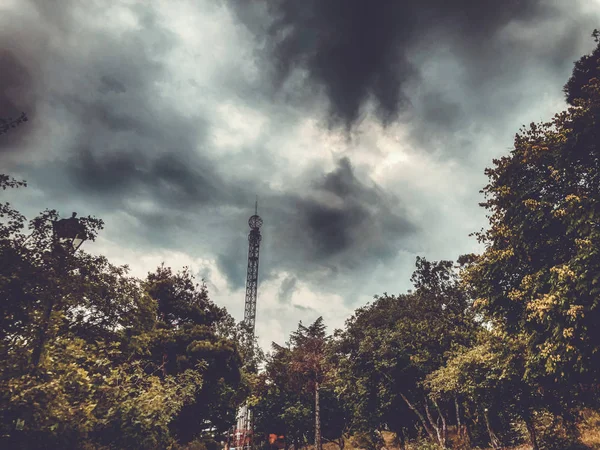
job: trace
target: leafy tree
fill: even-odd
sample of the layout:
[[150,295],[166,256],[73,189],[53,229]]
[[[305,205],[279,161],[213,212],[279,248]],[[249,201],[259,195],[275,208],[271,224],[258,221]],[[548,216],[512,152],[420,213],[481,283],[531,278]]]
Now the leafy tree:
[[227,326],[232,323],[227,312],[210,301],[205,284],[198,285],[187,268],[178,273],[173,273],[170,268],[161,266],[154,272],[149,274],[145,284],[147,292],[157,302],[157,322],[154,330],[150,333],[148,346],[153,363],[160,368],[163,377],[170,375],[178,375],[201,364],[205,367],[202,369],[203,387],[196,392],[195,401],[185,405],[172,424],[172,430],[181,442],[188,442],[197,437],[204,430],[215,429],[218,434],[226,431],[235,421],[236,409],[243,399],[244,394],[241,369],[241,359],[236,342],[227,336]]
[[349,436],[350,428],[350,411],[340,397],[336,388],[340,383],[341,380],[335,380],[336,372],[330,372],[326,381],[320,389],[321,416],[320,414],[323,441],[334,443],[342,450],[345,448],[345,439]]
[[[490,183],[483,189],[487,199],[482,205],[490,212],[490,228],[477,236],[486,246],[485,252],[469,272],[468,280],[476,291],[480,310],[494,326],[524,340],[526,355],[525,377],[535,379],[546,389],[572,386],[576,384],[597,385],[600,363],[596,355],[600,348],[600,340],[594,330],[600,318],[599,294],[600,290],[600,259],[598,251],[600,240],[600,136],[597,124],[600,117],[600,44],[592,54],[584,57],[575,66],[573,75],[565,87],[569,108],[546,123],[532,124],[518,133],[510,155],[494,161],[495,166],[486,171]],[[598,31],[593,34],[598,43]]]
[[[523,379],[524,361],[524,350],[522,341],[518,339],[507,339],[481,328],[476,345],[459,349],[442,367],[428,375],[425,384],[434,398],[463,399],[466,411],[474,418],[482,418],[492,448],[500,448],[518,437],[511,433],[511,422],[515,420],[523,420],[526,425],[533,447],[537,448],[536,430],[533,424],[533,415],[541,400],[534,387],[530,385]],[[457,417],[461,417],[458,411],[459,406],[457,401]],[[499,432],[500,427],[504,432]]]
[[[7,202],[0,207],[0,297],[3,306],[0,318],[0,355],[4,363],[0,368],[0,440],[3,447],[14,448],[162,449],[203,435],[205,428],[224,429],[233,422],[235,409],[243,394],[240,369],[241,365],[236,340],[239,331],[228,314],[210,302],[205,286],[196,286],[188,270],[176,274],[162,266],[144,282],[129,276],[126,267],[115,267],[104,257],[71,250],[58,239],[53,229],[59,214],[49,209],[29,222]],[[97,218],[79,218],[80,231],[92,241],[103,224]],[[3,189],[19,187],[25,184],[3,175],[0,184]]]
[[296,448],[308,443],[312,436],[316,442],[323,441],[334,442],[342,449],[344,445],[344,435],[347,425],[347,413],[338,396],[330,351],[330,338],[326,335],[324,321],[320,318],[308,327],[300,323],[297,330],[291,335],[287,347],[272,343],[272,353],[267,357],[264,370],[258,377],[254,395],[256,399],[254,407],[256,431],[286,437],[286,445],[292,445]]
[[[0,352],[4,363],[0,369],[0,415],[3,440],[8,440],[10,448],[40,448],[77,447],[92,441],[103,442],[110,436],[110,445],[123,446],[137,442],[140,448],[162,447],[170,438],[161,432],[201,381],[196,371],[188,372],[177,379],[172,378],[159,385],[154,377],[142,370],[141,362],[132,358],[135,338],[152,327],[154,303],[144,292],[139,282],[127,276],[126,269],[113,266],[105,258],[69,250],[56,239],[52,225],[58,218],[56,211],[46,211],[29,223],[29,233],[25,234],[26,219],[7,204],[2,204],[0,213],[3,219],[0,225],[0,259],[2,266],[0,281],[0,293],[3,303],[0,331]],[[93,239],[103,223],[96,219],[83,217],[80,221],[88,238]],[[23,185],[3,175],[0,180],[3,188]],[[137,408],[136,413],[124,414],[127,409]],[[109,433],[118,428],[122,433]]]
[[292,352],[290,348],[273,343],[271,353],[267,356],[264,371],[259,374],[254,393],[256,400],[253,406],[255,425],[255,431],[285,437],[286,447],[293,444],[294,448],[298,448],[308,442],[308,437],[314,433],[314,417],[310,395],[299,385],[297,376],[292,369]]
[[322,317],[319,317],[315,322],[307,327],[300,322],[297,329],[290,337],[290,342],[292,346],[292,355],[291,364],[293,373],[300,376],[305,387],[314,392],[315,441],[315,449],[322,450],[320,388],[326,378],[328,372],[328,368],[326,362],[326,351],[329,340]]
[[443,261],[435,263],[418,257],[417,268],[412,278],[416,290],[412,293],[396,296],[384,294],[372,304],[357,310],[353,317],[348,320],[345,330],[338,333],[336,344],[340,359],[339,365],[342,379],[347,382],[341,394],[352,410],[352,426],[354,430],[369,432],[386,428],[396,433],[403,446],[405,433],[414,428],[416,418],[429,437],[445,446],[447,425],[447,414],[443,405],[429,401],[422,383],[427,375],[444,364],[448,352],[456,346],[467,346],[471,342],[475,326],[468,306],[468,297],[460,285],[457,274],[451,262]]

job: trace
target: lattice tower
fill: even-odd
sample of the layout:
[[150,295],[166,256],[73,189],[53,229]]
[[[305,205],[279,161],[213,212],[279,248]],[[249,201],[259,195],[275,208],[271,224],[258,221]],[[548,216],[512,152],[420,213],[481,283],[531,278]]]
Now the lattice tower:
[[260,228],[263,224],[263,220],[258,214],[256,201],[255,208],[255,214],[250,217],[248,223],[251,229],[248,238],[249,243],[247,273],[245,302],[244,321],[251,333],[250,338],[252,344],[254,337],[256,314],[257,296],[260,242],[262,238]]
[[[262,237],[259,229],[263,225],[263,221],[258,214],[258,201],[255,204],[255,214],[250,217],[248,221],[250,229],[248,237],[249,244],[245,301],[244,320],[249,332],[248,341],[248,351],[247,358],[251,361],[253,354],[252,350],[254,343],[257,298],[259,255],[260,244]],[[231,450],[251,450],[253,446],[253,417],[252,412],[245,404],[238,410],[237,419],[237,424],[229,435],[228,439],[227,448]]]

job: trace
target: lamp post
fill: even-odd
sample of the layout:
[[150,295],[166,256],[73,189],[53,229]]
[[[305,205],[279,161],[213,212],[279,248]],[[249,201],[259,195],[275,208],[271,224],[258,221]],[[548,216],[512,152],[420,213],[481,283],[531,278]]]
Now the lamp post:
[[[62,260],[65,255],[65,251],[69,254],[74,254],[81,246],[87,238],[86,226],[76,218],[77,213],[73,212],[70,218],[63,219],[52,221],[53,231],[53,244],[52,253],[60,255]],[[34,349],[32,355],[32,367],[34,372],[37,370],[46,340],[51,316],[55,304],[57,299],[55,295],[51,295],[47,302],[39,332],[37,345]]]
[[53,233],[54,243],[65,246],[69,251],[76,252],[87,238],[86,228],[76,217],[77,213],[73,212],[70,218],[53,221]]

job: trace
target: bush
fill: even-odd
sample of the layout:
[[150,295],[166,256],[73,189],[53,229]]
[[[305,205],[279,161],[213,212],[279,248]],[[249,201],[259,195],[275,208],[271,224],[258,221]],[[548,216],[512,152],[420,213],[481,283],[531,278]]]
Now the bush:
[[[535,412],[534,420],[539,448],[545,450],[575,450],[585,448],[581,443],[580,439],[580,435],[575,424],[565,420],[565,419],[546,410]],[[520,422],[514,425],[516,430],[521,436],[523,442],[529,442],[530,438],[524,423]]]
[[408,450],[440,450],[440,446],[435,442],[432,441],[428,439],[419,439],[413,443],[408,446]]

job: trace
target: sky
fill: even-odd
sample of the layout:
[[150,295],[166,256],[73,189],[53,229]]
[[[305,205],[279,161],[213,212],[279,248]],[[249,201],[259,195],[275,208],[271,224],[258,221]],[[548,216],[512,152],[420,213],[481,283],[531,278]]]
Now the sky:
[[72,211],[102,218],[106,226],[97,242],[84,244],[87,251],[106,255],[113,263],[130,265],[132,275],[143,277],[163,262],[177,269],[187,266],[208,285],[211,298],[239,320],[243,319],[248,224],[257,195],[263,220],[256,332],[265,350],[273,340],[282,344],[301,319],[306,324],[322,315],[330,330],[341,327],[354,309],[372,300],[375,294],[406,292],[416,257],[455,260],[459,255],[481,250],[471,234],[487,225],[479,191],[487,183],[483,171],[496,158],[509,153],[516,132],[525,124],[546,120],[565,107],[562,89],[576,60],[595,46],[590,33],[600,26],[600,0],[168,0],[0,0],[0,118],[26,112],[30,121],[0,138],[0,172],[28,181],[28,188],[1,194],[30,217],[49,207],[68,217]]

